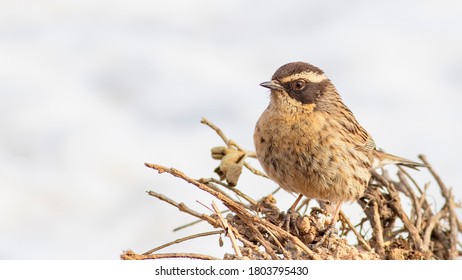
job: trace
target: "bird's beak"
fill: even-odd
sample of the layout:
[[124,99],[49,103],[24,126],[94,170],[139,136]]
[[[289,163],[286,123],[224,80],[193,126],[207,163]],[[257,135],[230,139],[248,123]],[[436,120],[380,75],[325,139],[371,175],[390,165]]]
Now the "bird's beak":
[[275,80],[271,80],[271,81],[261,83],[260,86],[268,88],[274,90],[283,90],[284,88],[279,82]]

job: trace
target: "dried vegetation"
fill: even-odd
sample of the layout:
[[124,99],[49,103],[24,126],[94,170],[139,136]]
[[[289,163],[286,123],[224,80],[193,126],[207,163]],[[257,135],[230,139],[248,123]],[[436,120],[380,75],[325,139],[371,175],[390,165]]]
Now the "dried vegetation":
[[[384,169],[374,172],[368,188],[364,196],[357,201],[364,213],[363,218],[354,225],[341,211],[339,232],[328,236],[323,234],[329,220],[321,209],[312,206],[310,215],[299,215],[288,233],[282,226],[285,215],[277,206],[272,194],[259,198],[253,198],[247,195],[237,186],[239,177],[244,167],[255,175],[266,177],[266,175],[249,165],[246,159],[256,155],[252,152],[246,151],[233,141],[227,138],[221,130],[206,119],[202,119],[202,123],[213,129],[224,142],[225,146],[212,148],[212,158],[220,160],[220,164],[215,171],[220,178],[193,179],[177,169],[149,163],[144,164],[160,173],[167,173],[213,196],[215,200],[219,200],[227,209],[219,210],[217,204],[212,200],[211,207],[204,207],[206,213],[197,212],[183,202],[179,202],[151,190],[148,194],[177,208],[183,212],[209,224],[217,230],[200,233],[170,242],[141,254],[130,251],[122,252],[121,259],[189,258],[200,259],[217,259],[206,254],[188,253],[155,253],[171,245],[208,235],[219,235],[219,241],[224,236],[230,239],[231,247],[222,259],[280,260],[301,259],[433,259],[455,259],[461,257],[461,245],[460,240],[462,225],[456,214],[456,208],[461,206],[455,202],[451,189],[444,184],[424,155],[418,157],[428,166],[421,171],[430,173],[440,190],[444,204],[438,209],[427,196],[427,189],[435,186],[432,181],[421,186],[404,170],[400,168],[396,176],[392,176]],[[308,209],[309,200],[305,200],[297,210]],[[402,199],[411,206],[405,208]]]

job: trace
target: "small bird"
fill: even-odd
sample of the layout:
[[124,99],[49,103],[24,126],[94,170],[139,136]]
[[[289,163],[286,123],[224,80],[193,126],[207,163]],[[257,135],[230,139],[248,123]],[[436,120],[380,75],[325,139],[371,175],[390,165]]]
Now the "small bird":
[[337,90],[321,69],[305,62],[293,62],[281,66],[273,75],[271,81],[259,84],[271,90],[270,103],[257,122],[254,133],[254,141],[257,157],[267,175],[285,190],[300,195],[288,211],[288,216],[295,211],[295,207],[303,196],[331,204],[332,218],[331,227],[335,226],[342,202],[357,200],[362,196],[371,178],[371,170],[387,164],[397,164],[413,168],[423,166],[422,164],[379,151],[370,135],[358,122],[353,114],[343,102]]

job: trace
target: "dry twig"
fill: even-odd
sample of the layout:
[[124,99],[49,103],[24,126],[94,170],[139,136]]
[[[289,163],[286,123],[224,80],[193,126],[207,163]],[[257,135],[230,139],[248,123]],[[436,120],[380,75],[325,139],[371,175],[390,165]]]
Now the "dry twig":
[[175,240],[162,245],[152,249],[142,254],[143,255],[149,255],[153,253],[169,246],[183,242],[189,240],[197,238],[202,237],[219,234],[221,234],[225,232],[222,230],[217,230],[215,231],[204,232],[202,233],[196,234]]

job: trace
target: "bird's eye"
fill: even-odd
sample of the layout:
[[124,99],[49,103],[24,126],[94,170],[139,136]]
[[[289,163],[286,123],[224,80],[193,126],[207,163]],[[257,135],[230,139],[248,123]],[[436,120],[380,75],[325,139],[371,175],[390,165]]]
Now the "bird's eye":
[[305,88],[306,84],[306,82],[304,80],[300,79],[299,80],[293,81],[291,84],[292,91],[293,90],[299,91]]

